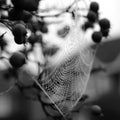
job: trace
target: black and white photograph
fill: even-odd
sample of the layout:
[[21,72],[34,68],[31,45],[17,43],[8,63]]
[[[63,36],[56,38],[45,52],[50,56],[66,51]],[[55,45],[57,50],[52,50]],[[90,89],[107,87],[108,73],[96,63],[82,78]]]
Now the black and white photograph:
[[0,0],[0,120],[120,120],[120,24],[120,1],[118,0]]

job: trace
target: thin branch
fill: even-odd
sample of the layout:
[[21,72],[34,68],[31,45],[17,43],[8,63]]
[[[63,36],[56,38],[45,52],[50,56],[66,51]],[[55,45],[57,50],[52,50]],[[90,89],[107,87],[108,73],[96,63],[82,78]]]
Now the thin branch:
[[5,91],[0,93],[0,96],[4,96],[3,95],[8,93],[9,92],[15,87],[15,83],[11,86],[10,87],[10,88]]
[[12,24],[11,26],[10,21],[7,21],[0,19],[0,22],[6,26],[11,32],[12,30],[12,26],[11,28]]
[[[76,0],[74,0],[68,7],[64,9],[60,9],[55,7],[43,10],[41,9],[38,11],[36,12],[39,12],[39,15],[35,14],[37,13],[31,13],[37,17],[45,18],[46,17],[57,17],[66,12],[71,13],[74,11],[70,9],[76,4]],[[40,15],[40,13],[46,13],[44,12],[48,13],[50,11],[53,10],[55,10],[62,11],[58,13],[53,15]],[[79,1],[81,0],[77,0]]]

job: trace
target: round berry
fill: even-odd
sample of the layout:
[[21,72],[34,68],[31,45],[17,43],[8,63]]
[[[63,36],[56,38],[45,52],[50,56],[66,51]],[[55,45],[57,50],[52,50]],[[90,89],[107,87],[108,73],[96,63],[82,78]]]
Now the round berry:
[[82,29],[86,31],[88,28],[93,28],[93,23],[89,21],[87,21],[83,24]]
[[20,68],[21,67],[26,63],[26,59],[24,54],[20,52],[17,52],[13,53],[11,57],[10,56],[9,61],[12,66],[12,67],[16,68]]
[[23,20],[24,22],[28,22],[28,21],[32,16],[30,12],[24,10],[20,10],[16,8],[13,8],[8,11],[8,15],[10,20]]
[[102,114],[102,110],[100,106],[96,105],[94,105],[91,107],[91,111],[93,115],[101,115]]
[[45,25],[41,27],[40,30],[42,33],[48,33],[48,29],[46,25]]
[[14,25],[12,31],[12,32],[14,36],[20,35],[23,34],[21,35],[26,35],[27,33],[27,31],[24,25],[20,23],[18,23]]
[[37,36],[33,33],[33,35],[32,33],[28,39],[29,43],[32,45],[34,45],[38,40]]
[[15,43],[18,44],[24,44],[26,41],[26,37],[20,36],[15,36],[14,39]]
[[106,37],[109,35],[109,29],[104,29],[106,30],[101,30],[103,36]]
[[95,22],[97,18],[97,16],[95,12],[91,11],[89,11],[87,15],[87,17],[90,22]]
[[102,30],[109,29],[110,27],[110,21],[108,19],[104,18],[105,19],[101,19],[99,22],[99,24]]
[[22,11],[14,8],[11,8],[8,12],[9,19],[12,20],[20,20],[20,12]]
[[14,36],[15,40],[16,43],[19,44],[25,43],[25,39],[26,37],[27,31],[24,25],[20,23],[16,24],[13,26],[12,32]]
[[96,31],[92,34],[92,38],[95,43],[100,43],[102,39],[102,37],[103,37],[101,32],[97,31]]
[[41,34],[39,35],[33,33],[29,36],[28,41],[32,46],[37,42],[40,43],[42,43],[42,35]]
[[99,4],[96,2],[91,2],[90,6],[90,10],[96,12],[94,13],[98,13],[99,8]]
[[48,33],[48,28],[46,23],[42,21],[39,21],[38,23],[40,31],[43,33]]

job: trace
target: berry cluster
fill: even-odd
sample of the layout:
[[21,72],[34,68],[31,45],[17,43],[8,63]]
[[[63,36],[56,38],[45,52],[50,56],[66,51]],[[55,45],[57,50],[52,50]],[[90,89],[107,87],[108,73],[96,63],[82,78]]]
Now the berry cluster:
[[[59,48],[52,47],[54,48],[50,48],[44,49],[42,33],[43,34],[49,33],[47,24],[43,18],[47,16],[38,16],[35,14],[33,13],[37,12],[38,7],[40,0],[11,0],[12,4],[12,7],[5,6],[6,3],[1,3],[1,4],[0,8],[3,9],[8,12],[8,16],[4,17],[1,16],[0,22],[1,22],[6,25],[11,30],[14,37],[15,44],[27,46],[26,45],[26,43],[28,43],[32,46],[31,47],[30,49],[26,49],[26,48],[18,52],[12,53],[11,57],[9,59],[10,64],[15,68],[19,68],[25,64],[28,57],[28,53],[32,51],[35,46],[36,43],[38,43],[42,45],[43,49],[43,51],[42,51],[44,55],[48,54],[52,56],[58,49]],[[100,31],[94,31],[91,37],[92,37],[92,40],[96,43],[100,43],[103,37],[107,37],[109,35],[110,23],[110,22],[107,18],[99,19],[99,4],[96,2],[91,2],[89,8],[88,7],[88,12],[85,18],[87,20],[82,27],[84,31],[85,31],[90,28],[94,28],[94,24],[97,23],[100,27]],[[4,34],[0,36],[0,47],[2,51],[4,50],[7,45],[6,41],[3,39],[4,35]],[[69,31],[69,28],[65,28],[58,32],[58,35],[63,37],[64,38]],[[74,12],[70,12],[70,9],[73,6],[70,6],[60,13],[52,17],[57,17],[65,12],[69,12],[71,14],[75,13]],[[28,31],[29,29],[31,33],[30,36],[27,36]],[[7,17],[8,21],[9,22],[5,21]]]
[[[8,9],[8,5],[6,8],[1,5],[0,7],[5,9],[8,13],[8,16],[4,17],[1,16],[0,22],[1,22],[7,26],[11,31],[14,37],[14,40],[15,44],[19,45],[23,45],[25,47],[23,50],[12,53],[8,59],[9,62],[13,69],[17,70],[23,66],[27,63],[28,57],[29,52],[32,52],[35,47],[36,42],[42,46],[42,51],[44,55],[44,56],[49,55],[51,56],[54,55],[59,48],[54,46],[46,48],[45,46],[44,48],[43,37],[42,35],[48,33],[48,28],[47,24],[44,19],[45,16],[38,16],[34,14],[37,11],[40,0],[11,0],[13,6],[9,8]],[[85,31],[90,28],[94,28],[94,24],[97,23],[100,27],[100,31],[94,31],[91,37],[92,37],[92,40],[96,43],[100,43],[103,37],[107,37],[109,34],[110,25],[110,21],[109,20],[105,18],[103,19],[99,19],[99,4],[96,2],[91,2],[87,15],[84,18],[88,20],[84,23],[83,28],[84,32]],[[68,26],[63,29],[59,31],[58,30],[58,35],[62,37],[63,39],[69,33],[70,29]],[[0,36],[0,45],[1,51],[4,51],[7,44],[5,40],[3,38],[5,33]],[[101,111],[101,109],[97,106],[93,106],[91,109],[94,114],[99,114]],[[69,9],[66,9],[66,11],[64,10],[59,14],[53,17],[56,17],[64,13],[65,12],[69,12]],[[26,44],[28,44],[32,47],[26,49]],[[30,30],[30,36],[27,36],[28,30]],[[18,82],[18,87],[21,87]],[[6,17],[9,20],[7,21],[6,22]],[[72,10],[71,14],[74,13]],[[32,86],[32,87],[36,87],[38,89],[36,86]],[[2,3],[0,3],[0,4],[4,4]],[[40,66],[37,67],[40,68]]]
[[94,23],[97,22],[99,15],[98,10],[99,12],[99,4],[96,2],[91,2],[89,8],[89,10],[86,17],[87,19],[88,20],[84,23],[83,28],[83,30],[87,30],[89,28],[93,28],[94,27]]
[[107,37],[109,35],[110,23],[110,22],[107,18],[99,19],[99,4],[96,2],[91,2],[87,16],[86,15],[87,20],[84,24],[83,26],[83,30],[85,30],[85,31],[89,28],[93,28],[95,23],[98,23],[100,27],[100,31],[96,31],[92,34],[92,38],[95,43],[100,43],[102,39],[102,37]]
[[[9,53],[9,51],[6,51],[5,48],[7,45],[6,41],[4,39],[4,35],[3,33],[0,37],[0,47],[3,52],[5,51],[10,54],[9,62],[12,66],[14,68],[19,68],[23,66],[26,62],[25,62],[28,57],[29,56],[27,56],[30,51],[31,53],[33,49],[35,44],[37,43],[42,44],[42,34],[48,33],[48,29],[47,25],[44,20],[42,16],[41,18],[35,13],[37,12],[40,0],[11,0],[12,5],[7,5],[6,0],[4,0],[4,2],[1,1],[0,4],[0,9],[1,15],[0,22],[2,23],[10,29],[12,33],[14,38],[14,42],[18,45],[24,45],[25,48],[24,49],[14,53]],[[26,47],[26,44],[30,44],[31,46],[28,50]],[[7,12],[8,13],[7,16],[4,16],[3,12]],[[30,35],[28,37],[28,31],[30,31]],[[38,30],[40,34],[36,34],[38,33]]]

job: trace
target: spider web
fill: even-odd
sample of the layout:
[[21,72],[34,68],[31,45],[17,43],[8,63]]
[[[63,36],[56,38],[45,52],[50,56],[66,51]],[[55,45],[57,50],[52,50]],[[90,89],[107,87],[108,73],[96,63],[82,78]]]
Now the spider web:
[[[57,61],[58,63],[53,66],[49,67],[45,67],[37,82],[40,87],[43,91],[49,98],[60,112],[63,116],[66,116],[72,109],[77,103],[80,99],[84,92],[89,78],[91,69],[95,54],[95,48],[94,50],[86,43],[84,35],[78,26],[77,20],[76,20],[75,21],[75,25],[73,25],[71,29],[72,29],[67,38],[68,42],[69,41],[63,50],[58,59],[60,59],[61,60]],[[77,5],[77,0],[76,1],[76,7]],[[77,19],[77,13],[76,14],[76,19]],[[77,11],[77,7],[76,10]],[[62,56],[62,60],[61,58]]]

